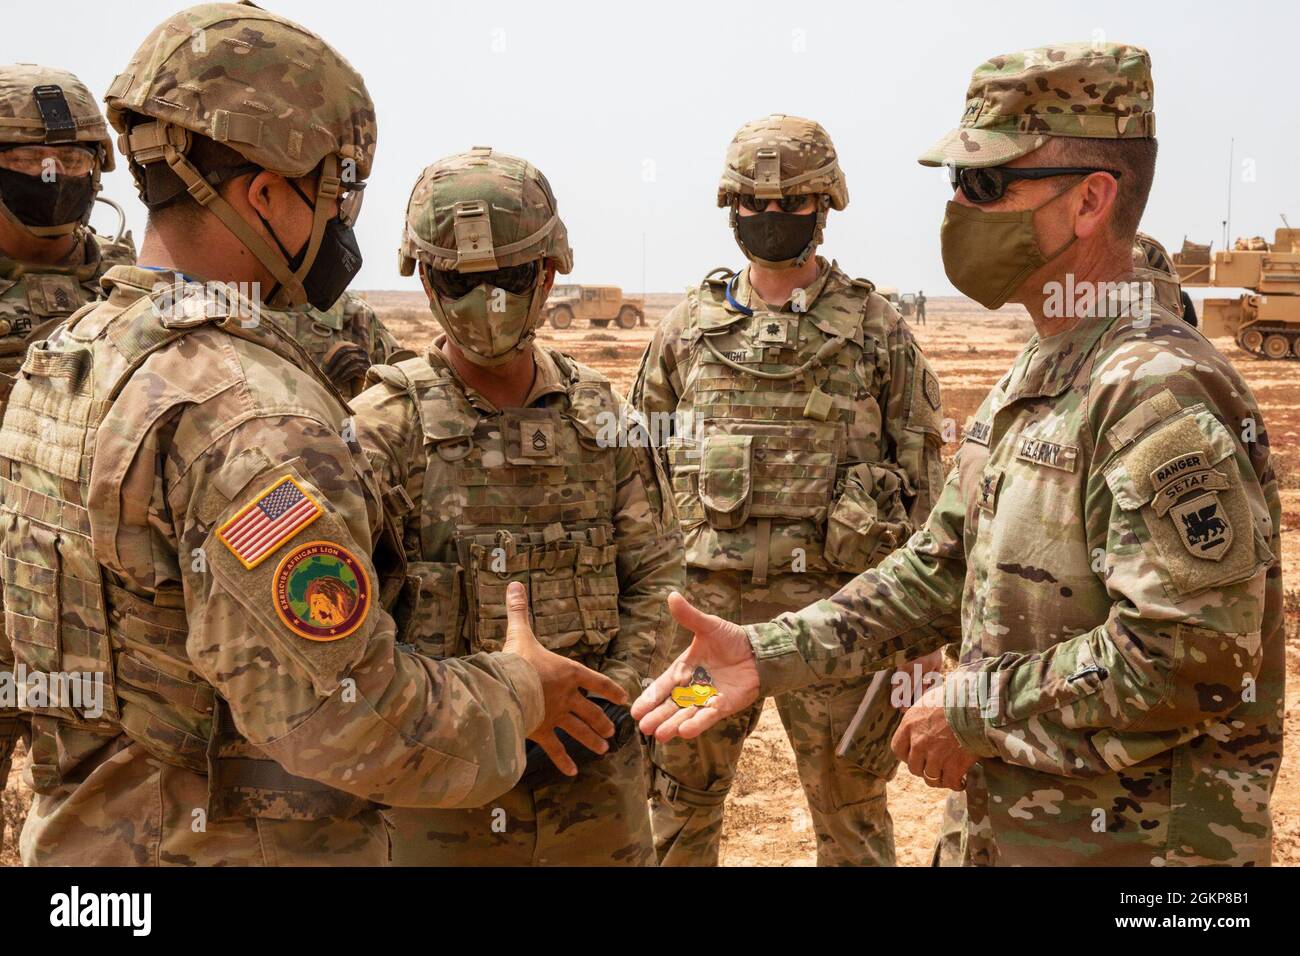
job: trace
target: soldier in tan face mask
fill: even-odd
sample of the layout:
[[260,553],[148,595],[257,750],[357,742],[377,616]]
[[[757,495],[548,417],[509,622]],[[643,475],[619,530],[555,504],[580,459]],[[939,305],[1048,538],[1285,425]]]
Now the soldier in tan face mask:
[[[400,638],[428,656],[459,659],[500,648],[506,629],[506,586],[516,581],[528,588],[534,630],[544,647],[599,671],[635,696],[657,647],[672,636],[664,599],[683,577],[681,540],[663,472],[633,414],[601,375],[532,340],[555,272],[570,272],[573,256],[546,177],[524,160],[480,148],[433,163],[422,175],[410,199],[400,258],[406,275],[418,268],[443,335],[421,357],[370,370],[373,385],[354,402],[360,439],[383,486],[390,516],[401,533],[407,563],[394,610]],[[593,698],[591,706],[608,714],[620,730],[608,745],[574,721],[532,749],[524,777],[515,788],[490,804],[467,810],[393,810],[394,862],[400,865],[646,865],[655,860],[644,794],[645,762],[626,710]],[[579,767],[572,781],[546,772],[543,752],[558,753],[562,745]]]

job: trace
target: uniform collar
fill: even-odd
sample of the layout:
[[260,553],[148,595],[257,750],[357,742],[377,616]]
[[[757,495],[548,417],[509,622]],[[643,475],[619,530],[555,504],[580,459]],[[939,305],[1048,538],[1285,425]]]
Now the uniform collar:
[[[553,355],[534,341],[531,346],[536,372],[532,387],[522,407],[544,406],[546,397],[556,394],[568,394],[570,381],[567,371],[561,367]],[[455,381],[469,402],[478,410],[490,414],[500,411],[478,391],[466,385],[442,350],[447,341],[445,333],[438,336],[431,345],[427,356],[431,364],[444,370],[447,375]]]
[[1007,395],[1007,403],[1024,398],[1057,396],[1073,383],[1106,332],[1118,323],[1132,322],[1131,309],[1133,304],[1124,296],[1116,297],[1112,295],[1103,313],[1080,317],[1072,327],[1042,339],[1036,333],[1025,346],[1024,354],[1028,354],[1028,360],[1023,373]]
[[62,274],[71,275],[79,281],[85,281],[92,277],[99,268],[100,258],[99,248],[92,234],[87,230],[83,232],[81,242],[75,245],[67,257],[60,262],[51,264],[32,263],[0,256],[0,280],[16,280],[27,274]]
[[[760,311],[773,312],[793,312],[792,301],[788,300],[777,308],[763,302],[758,297],[751,286],[749,276],[751,267],[747,266],[736,275],[731,287],[731,294],[739,308],[734,307],[729,301],[726,306],[729,311],[736,312],[750,310],[750,314]],[[817,278],[804,291],[804,302],[801,311],[810,311],[817,299],[825,289],[832,274],[842,274],[836,262],[817,256],[819,271]]]

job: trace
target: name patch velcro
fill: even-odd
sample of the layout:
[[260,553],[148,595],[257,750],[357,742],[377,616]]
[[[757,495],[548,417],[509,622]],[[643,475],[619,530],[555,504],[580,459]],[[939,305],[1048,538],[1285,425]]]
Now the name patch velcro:
[[1018,459],[1038,465],[1042,465],[1069,472],[1074,472],[1078,453],[1076,447],[1025,436],[1021,442],[1017,455]]

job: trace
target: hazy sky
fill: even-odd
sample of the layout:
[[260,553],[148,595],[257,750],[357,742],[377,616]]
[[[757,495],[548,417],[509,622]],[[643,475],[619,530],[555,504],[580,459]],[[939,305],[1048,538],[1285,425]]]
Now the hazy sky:
[[[574,279],[641,289],[644,251],[646,288],[671,292],[697,282],[710,268],[743,261],[714,195],[726,144],[741,122],[776,111],[816,118],[831,132],[848,178],[851,205],[830,217],[824,249],[851,273],[888,285],[950,293],[939,256],[938,228],[947,194],[945,173],[917,166],[915,156],[958,121],[970,72],[985,58],[1019,48],[1096,37],[1146,46],[1153,57],[1160,162],[1144,226],[1174,250],[1185,235],[1219,245],[1227,202],[1230,139],[1235,137],[1232,200],[1233,234],[1272,234],[1282,212],[1300,227],[1300,90],[1295,69],[1300,5],[1293,2],[981,2],[840,3],[788,2],[532,3],[497,0],[416,3],[411,0],[270,0],[262,5],[307,25],[340,50],[363,74],[379,111],[378,154],[358,232],[367,263],[353,288],[419,288],[396,273],[396,253],[405,201],[420,169],[440,156],[483,144],[528,158],[550,177],[576,253]],[[40,62],[72,69],[100,96],[150,29],[182,3],[148,0],[106,6],[99,0],[0,0],[0,62]],[[145,221],[124,163],[107,178],[106,193],[125,205],[138,240]]]

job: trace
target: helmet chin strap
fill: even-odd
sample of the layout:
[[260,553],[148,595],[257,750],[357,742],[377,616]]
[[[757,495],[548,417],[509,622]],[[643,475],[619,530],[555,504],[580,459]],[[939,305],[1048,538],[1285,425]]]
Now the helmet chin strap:
[[126,135],[128,154],[141,164],[162,159],[181,180],[194,200],[214,215],[275,278],[277,284],[264,302],[273,308],[293,308],[307,302],[308,298],[303,281],[314,263],[329,217],[323,214],[330,201],[339,194],[338,161],[334,154],[327,155],[318,184],[311,235],[296,273],[282,252],[275,248],[252,228],[204,177],[184,154],[188,144],[188,131],[160,122],[138,125]]

